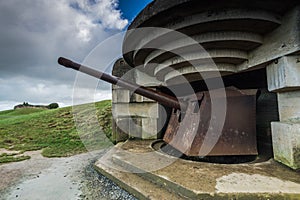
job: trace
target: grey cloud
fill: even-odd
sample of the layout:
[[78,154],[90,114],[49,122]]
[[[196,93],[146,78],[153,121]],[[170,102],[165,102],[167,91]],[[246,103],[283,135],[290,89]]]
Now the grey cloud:
[[[119,11],[115,10],[114,0],[105,0],[97,1],[92,5],[86,5],[81,9],[86,9],[86,12],[81,12],[71,7],[71,3],[78,2],[79,5],[83,5],[88,0],[59,0],[55,1],[43,0],[12,0],[8,1],[0,1],[0,84],[0,106],[12,102],[25,101],[26,98],[33,99],[38,102],[42,102],[58,99],[63,102],[70,102],[70,91],[72,91],[73,84],[76,77],[76,72],[69,70],[63,68],[57,64],[57,58],[61,56],[69,57],[81,62],[96,45],[126,25],[126,20],[121,19]],[[104,94],[108,92],[108,85],[98,88],[106,91]],[[99,17],[100,23],[95,23]],[[45,87],[38,90],[43,84]],[[110,17],[104,17],[104,15],[110,15]]]

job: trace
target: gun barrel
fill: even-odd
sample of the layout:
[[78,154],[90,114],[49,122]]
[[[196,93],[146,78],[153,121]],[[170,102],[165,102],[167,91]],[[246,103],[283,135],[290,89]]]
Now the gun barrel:
[[132,91],[138,94],[146,97],[150,99],[155,100],[164,105],[168,107],[175,108],[181,110],[185,110],[187,106],[186,104],[180,102],[174,97],[161,92],[152,90],[134,83],[129,82],[117,77],[96,70],[91,68],[72,61],[68,59],[61,57],[57,60],[59,64],[68,68],[72,68],[73,69],[89,75],[99,79],[103,80],[112,84],[120,86]]

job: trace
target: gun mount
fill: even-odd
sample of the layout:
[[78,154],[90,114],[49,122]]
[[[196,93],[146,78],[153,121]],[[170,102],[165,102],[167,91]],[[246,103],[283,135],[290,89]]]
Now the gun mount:
[[161,92],[155,91],[139,85],[123,80],[120,78],[90,68],[61,57],[58,59],[58,63],[68,68],[71,68],[94,77],[125,88],[145,97],[155,100],[168,107],[172,108],[172,112],[163,140],[187,156],[208,156],[241,155],[257,155],[255,116],[256,94],[257,90],[239,90],[235,88],[225,88],[226,95],[217,95],[217,101],[223,101],[227,102],[227,110],[225,118],[225,122],[218,121],[218,117],[213,116],[212,110],[211,97],[209,92],[205,91],[196,93],[197,94],[181,98],[176,98]]

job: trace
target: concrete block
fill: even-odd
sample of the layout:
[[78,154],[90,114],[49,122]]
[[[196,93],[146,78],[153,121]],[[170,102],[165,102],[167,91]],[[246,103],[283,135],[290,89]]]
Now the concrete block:
[[129,131],[125,129],[127,122],[127,120],[125,119],[114,119],[112,125],[112,136],[113,140],[117,143],[126,141],[129,137]]
[[115,118],[115,125],[114,127],[115,137],[117,141],[123,137],[121,136],[128,135],[124,138],[129,138],[129,118]]
[[278,93],[278,101],[279,111],[280,121],[299,121],[300,123],[300,89],[299,91],[295,91],[289,92]]
[[158,119],[156,118],[143,118],[142,121],[142,138],[145,139],[157,139],[158,133],[160,130],[160,128],[158,124]]
[[288,91],[298,89],[300,89],[300,56],[284,56],[277,60],[279,61],[274,62],[267,67],[267,71],[268,87],[269,91]]
[[112,92],[112,103],[129,103],[130,101],[130,92],[129,90],[121,89],[113,89]]
[[128,139],[129,137],[136,138],[142,138],[142,119],[140,118],[136,118],[127,117],[123,118],[116,118],[115,121],[116,125],[115,123],[116,129],[115,127],[116,133],[116,139],[119,141],[127,137]]
[[142,138],[142,118],[130,118],[129,121],[129,136],[132,138]]
[[300,124],[287,123],[279,122],[273,122],[272,125],[272,137],[273,143],[274,159],[292,168],[293,169],[300,169]]
[[158,103],[132,103],[128,104],[113,104],[112,107],[113,116],[114,118],[125,117],[130,117],[128,116],[134,117],[153,118],[158,118],[159,116],[159,107]]

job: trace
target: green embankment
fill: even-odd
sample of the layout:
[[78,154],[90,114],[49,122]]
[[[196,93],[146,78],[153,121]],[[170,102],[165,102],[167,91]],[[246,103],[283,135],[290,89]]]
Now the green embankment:
[[75,154],[106,147],[113,145],[110,141],[111,133],[111,101],[108,100],[95,103],[81,105],[74,107],[68,107],[50,110],[33,108],[27,108],[5,111],[0,112],[0,149],[5,149],[13,151],[21,151],[17,155],[4,153],[0,155],[0,163],[7,162],[18,161],[31,158],[27,156],[22,156],[22,152],[42,149],[42,155],[46,157],[55,157],[70,156]]

